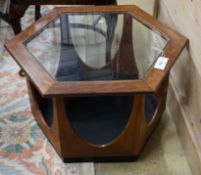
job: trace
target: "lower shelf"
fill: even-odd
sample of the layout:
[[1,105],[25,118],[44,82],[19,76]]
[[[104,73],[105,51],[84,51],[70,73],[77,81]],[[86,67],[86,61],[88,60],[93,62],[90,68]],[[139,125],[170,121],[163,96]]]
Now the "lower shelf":
[[105,144],[110,142],[118,136],[122,132],[128,121],[132,108],[133,100],[133,96],[108,96],[104,97],[91,97],[69,98],[65,98],[66,111],[72,126],[77,133],[79,134],[82,139],[84,139],[90,143],[97,145]]

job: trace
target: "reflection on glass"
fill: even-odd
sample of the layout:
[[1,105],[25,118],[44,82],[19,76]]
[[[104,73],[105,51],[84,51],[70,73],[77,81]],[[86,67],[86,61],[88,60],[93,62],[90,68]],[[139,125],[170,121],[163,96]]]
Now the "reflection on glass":
[[27,48],[48,73],[57,81],[79,81],[102,80],[122,80],[143,79],[149,69],[158,57],[158,56],[162,54],[167,42],[162,36],[148,28],[136,20],[129,13],[94,13],[86,13],[62,14],[31,39],[25,43]]

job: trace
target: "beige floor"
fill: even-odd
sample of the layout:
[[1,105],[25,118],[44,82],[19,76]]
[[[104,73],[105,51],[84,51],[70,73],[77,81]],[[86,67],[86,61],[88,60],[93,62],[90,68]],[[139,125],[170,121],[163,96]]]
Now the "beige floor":
[[171,117],[165,112],[162,119],[150,138],[137,162],[127,163],[96,163],[95,166],[96,171],[96,175],[154,175],[190,175],[192,174],[188,164],[185,156],[178,136],[176,130],[175,126]]
[[[176,129],[171,116],[170,117],[166,111],[162,118],[162,119],[150,138],[137,162],[127,163],[96,163],[95,165],[96,175],[190,175],[192,174],[189,167],[184,153],[182,147],[181,143],[177,134]],[[119,3],[122,4],[132,4],[134,3],[140,6],[144,9],[149,11],[149,13],[152,13],[152,0],[133,0],[131,3],[131,0],[120,0]],[[0,52],[2,49],[2,45],[5,36],[1,30],[0,35]]]

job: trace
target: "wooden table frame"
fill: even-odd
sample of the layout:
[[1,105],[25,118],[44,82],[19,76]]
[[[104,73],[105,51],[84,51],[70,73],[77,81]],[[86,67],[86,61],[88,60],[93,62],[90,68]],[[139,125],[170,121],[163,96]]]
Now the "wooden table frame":
[[[6,43],[6,48],[16,61],[26,73],[29,92],[31,101],[32,111],[38,123],[58,153],[64,160],[71,161],[113,161],[124,160],[122,157],[127,157],[132,158],[127,160],[133,160],[141,151],[148,138],[158,122],[162,113],[165,109],[169,72],[182,50],[187,45],[188,41],[185,37],[162,24],[139,8],[135,6],[84,6],[86,7],[56,8],[48,15],[40,19],[10,41]],[[52,78],[36,60],[26,48],[24,43],[35,35],[50,22],[62,13],[91,12],[126,12],[151,29],[160,33],[168,42],[164,50],[164,54],[169,60],[164,70],[155,69],[153,64],[142,80],[89,81],[77,82],[55,82]],[[65,98],[87,96],[120,96],[127,95],[134,96],[132,104],[132,108],[127,123],[125,127],[118,137],[108,143],[100,145],[96,145],[88,142],[80,137],[78,133],[74,130],[70,122],[68,110],[65,106]],[[48,98],[53,101],[53,113],[54,117],[51,125],[48,125],[40,109],[39,102],[39,98],[47,99]],[[158,104],[154,112],[152,120],[148,122],[145,121],[145,114],[144,110],[145,102],[145,95],[150,94],[157,98]]]

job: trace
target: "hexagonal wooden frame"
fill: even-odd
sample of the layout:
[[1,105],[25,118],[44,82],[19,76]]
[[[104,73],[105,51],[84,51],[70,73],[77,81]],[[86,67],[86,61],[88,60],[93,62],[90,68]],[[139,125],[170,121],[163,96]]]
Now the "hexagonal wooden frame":
[[[74,96],[86,95],[111,94],[131,94],[136,92],[140,93],[147,92],[155,92],[159,87],[161,83],[165,78],[176,60],[187,43],[188,41],[184,36],[164,25],[158,21],[153,17],[149,15],[142,10],[135,6],[100,6],[96,7],[92,6],[81,6],[83,7],[56,8],[49,14],[43,17],[36,22],[21,33],[8,42],[6,43],[6,47],[9,52],[18,63],[39,90],[43,96],[53,96],[57,95]],[[35,35],[44,27],[52,21],[59,15],[62,13],[73,13],[76,12],[125,12],[129,13],[136,19],[151,29],[156,31],[169,40],[164,50],[164,55],[169,58],[168,64],[164,70],[155,69],[153,65],[152,66],[146,75],[143,80],[132,80],[98,81],[67,82],[58,82],[53,79],[36,60],[26,48],[24,44],[27,40],[31,38]]]

